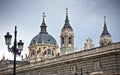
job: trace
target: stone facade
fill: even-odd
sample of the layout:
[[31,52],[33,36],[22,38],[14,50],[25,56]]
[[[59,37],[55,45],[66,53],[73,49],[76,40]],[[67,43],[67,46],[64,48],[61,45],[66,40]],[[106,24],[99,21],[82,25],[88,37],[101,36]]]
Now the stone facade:
[[[114,43],[110,45],[102,47],[98,47],[90,49],[84,50],[77,52],[60,56],[59,56],[52,58],[44,60],[39,62],[33,63],[29,65],[25,65],[23,66],[17,67],[17,75],[115,75],[120,74],[120,46],[120,42],[116,43]],[[13,68],[0,68],[0,75],[12,75]]]

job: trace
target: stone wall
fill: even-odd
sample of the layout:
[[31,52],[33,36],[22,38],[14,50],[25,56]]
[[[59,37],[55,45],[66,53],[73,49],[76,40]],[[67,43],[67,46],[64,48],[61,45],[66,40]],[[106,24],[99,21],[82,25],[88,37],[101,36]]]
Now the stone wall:
[[[74,74],[79,75],[81,75],[82,72],[82,75],[93,75],[99,72],[100,73],[104,73],[102,74],[98,74],[101,75],[109,75],[120,74],[120,43],[114,43],[116,44],[109,45],[109,46],[93,48],[93,49],[84,50],[79,52],[74,53],[61,56],[60,56],[46,60],[39,62],[33,63],[29,65],[22,66],[17,68],[17,75],[76,75]],[[11,75],[9,74],[13,71],[12,69],[4,70],[4,71],[0,69],[0,75]]]

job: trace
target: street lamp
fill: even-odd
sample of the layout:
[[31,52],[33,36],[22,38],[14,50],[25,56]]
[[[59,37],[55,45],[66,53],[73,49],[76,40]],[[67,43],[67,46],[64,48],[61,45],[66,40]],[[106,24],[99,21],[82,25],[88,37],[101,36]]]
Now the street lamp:
[[16,39],[17,35],[17,26],[15,26],[15,30],[14,34],[15,38],[14,41],[14,45],[10,48],[11,43],[12,35],[8,34],[10,33],[8,31],[7,34],[3,37],[5,37],[5,42],[8,47],[8,51],[13,53],[14,55],[14,64],[13,75],[16,75],[16,55],[20,55],[19,56],[21,55],[21,51],[23,51],[23,46],[24,44],[21,39],[18,43],[18,49],[17,46],[17,37]]

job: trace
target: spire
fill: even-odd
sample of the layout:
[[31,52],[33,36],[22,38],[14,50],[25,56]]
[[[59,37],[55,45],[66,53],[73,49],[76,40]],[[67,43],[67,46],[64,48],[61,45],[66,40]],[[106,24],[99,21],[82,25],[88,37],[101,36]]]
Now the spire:
[[104,16],[104,24],[103,31],[101,35],[101,36],[106,35],[107,35],[111,36],[108,31],[107,29],[106,20],[106,16]]
[[112,39],[110,34],[109,33],[107,29],[106,20],[106,16],[104,16],[104,24],[103,31],[100,37],[100,46],[104,46],[108,45],[112,43]]
[[106,16],[104,16],[104,24],[106,24]]
[[45,18],[46,16],[44,12],[43,13],[43,17],[42,15],[43,19],[42,23],[40,27],[41,27],[41,32],[39,33],[47,33],[47,28],[46,30],[47,27],[45,23]]
[[106,16],[104,16],[104,31],[105,31],[109,32],[107,31],[106,20]]
[[73,30],[69,23],[68,14],[68,8],[66,8],[66,17],[64,27],[61,29],[63,30],[67,28],[71,29],[72,30]]
[[66,18],[65,22],[68,23],[69,23],[68,14],[68,8],[66,8]]

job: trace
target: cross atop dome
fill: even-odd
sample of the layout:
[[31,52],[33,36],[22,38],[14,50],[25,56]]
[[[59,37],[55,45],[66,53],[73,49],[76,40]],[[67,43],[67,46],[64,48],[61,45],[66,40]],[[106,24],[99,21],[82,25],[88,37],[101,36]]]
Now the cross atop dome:
[[43,13],[43,17],[42,15],[43,19],[43,22],[41,22],[45,24],[45,18],[46,16],[44,12]]
[[43,16],[41,17],[45,18],[46,16],[44,12],[43,11]]

